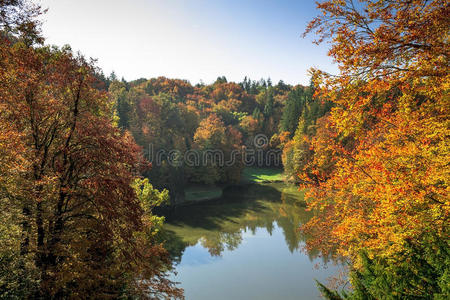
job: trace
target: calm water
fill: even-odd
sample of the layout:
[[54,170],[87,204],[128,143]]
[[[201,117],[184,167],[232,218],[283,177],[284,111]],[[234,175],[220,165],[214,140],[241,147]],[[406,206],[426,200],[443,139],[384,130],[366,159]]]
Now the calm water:
[[211,202],[180,208],[169,216],[166,235],[168,240],[167,247],[177,262],[176,270],[179,274],[172,276],[172,280],[179,282],[181,287],[185,289],[185,295],[187,300],[250,299],[320,299],[314,279],[326,283],[329,277],[337,274],[339,268],[332,262],[327,263],[316,251],[308,253],[303,249],[305,237],[300,234],[298,227],[310,218],[311,214],[305,210],[301,200],[304,196],[294,188],[280,183],[227,190],[220,201]]

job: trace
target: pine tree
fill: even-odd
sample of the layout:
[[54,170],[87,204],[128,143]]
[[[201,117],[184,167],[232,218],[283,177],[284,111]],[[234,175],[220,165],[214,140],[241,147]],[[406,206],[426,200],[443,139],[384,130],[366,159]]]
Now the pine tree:
[[293,90],[289,93],[280,123],[280,127],[281,131],[286,131],[290,132],[292,138],[297,127],[298,121],[301,115],[305,105],[305,97],[303,88],[300,86]]
[[267,90],[266,95],[266,103],[264,109],[264,114],[267,118],[268,117],[272,116],[273,112],[274,103],[273,92],[271,88]]

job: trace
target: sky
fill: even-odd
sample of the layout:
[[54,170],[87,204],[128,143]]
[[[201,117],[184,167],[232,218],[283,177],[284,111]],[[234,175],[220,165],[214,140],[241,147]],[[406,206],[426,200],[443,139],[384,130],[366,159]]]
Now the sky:
[[47,44],[61,45],[69,44],[74,51],[79,51],[87,56],[98,59],[98,64],[107,76],[113,70],[118,76],[130,80],[163,76],[189,80],[193,85],[200,82],[211,83],[219,76],[225,76],[230,81],[242,81],[245,76],[256,80],[270,77],[273,82],[283,81],[292,84],[309,84],[308,69],[314,67],[337,74],[337,67],[327,55],[327,44],[316,45],[312,43],[314,36],[302,37],[306,25],[317,13],[314,0],[185,0],[130,0],[126,1],[88,0],[37,0],[45,8],[49,8],[44,18],[43,31]]

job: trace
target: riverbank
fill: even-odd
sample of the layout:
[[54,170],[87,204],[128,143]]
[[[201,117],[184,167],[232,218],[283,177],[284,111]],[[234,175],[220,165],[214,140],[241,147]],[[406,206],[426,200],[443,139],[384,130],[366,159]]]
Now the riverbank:
[[296,294],[306,299],[321,299],[314,280],[324,282],[339,271],[339,267],[331,264],[324,268],[316,268],[326,263],[318,251],[303,251],[307,237],[297,229],[313,217],[313,212],[305,209],[302,192],[295,185],[278,182],[250,184],[226,187],[221,199],[214,201],[204,201],[179,207],[166,216],[164,231],[166,239],[165,245],[175,262],[175,270],[177,274],[172,276],[173,281],[180,282],[180,287],[184,288],[187,299],[205,300],[214,299],[295,299]]
[[197,202],[221,198],[223,194],[223,187],[217,186],[197,185],[193,185],[188,187],[185,189],[185,201],[188,202]]
[[241,178],[241,182],[245,184],[246,183],[267,183],[280,182],[284,181],[285,177],[282,169],[276,168],[264,168],[252,167],[248,167],[243,170]]
[[191,185],[185,189],[185,195],[183,205],[206,201],[215,200],[221,198],[225,189],[229,189],[235,187],[239,187],[254,184],[260,184],[282,182],[284,181],[285,177],[282,169],[276,168],[268,168],[248,167],[243,170],[240,182],[235,184],[227,184],[210,186],[197,184]]

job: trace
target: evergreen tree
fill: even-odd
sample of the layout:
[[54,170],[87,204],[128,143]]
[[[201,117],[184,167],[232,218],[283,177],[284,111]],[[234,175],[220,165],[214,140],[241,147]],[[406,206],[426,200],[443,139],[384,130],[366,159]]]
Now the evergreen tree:
[[112,81],[116,81],[117,80],[117,76],[113,70],[109,76],[109,79],[112,83]]
[[216,80],[215,84],[227,83],[227,80],[225,76],[219,76]]
[[260,115],[261,111],[260,111],[259,107],[256,107],[253,112],[252,115],[252,116],[255,120],[259,120],[260,119]]
[[444,241],[431,234],[424,234],[423,238],[420,242],[410,240],[406,242],[407,246],[405,252],[400,255],[392,256],[388,258],[376,257],[370,258],[367,252],[363,251],[359,254],[362,265],[362,269],[355,269],[350,272],[350,279],[353,288],[352,291],[343,291],[339,292],[331,290],[318,282],[318,287],[324,297],[330,300],[340,300],[347,299],[351,300],[368,299],[448,299],[450,292],[450,278],[449,274],[450,260],[448,241]]
[[267,84],[265,80],[266,79],[261,78],[259,84],[262,88],[266,89],[267,88]]
[[127,88],[126,90],[126,85],[123,81],[121,82],[116,80],[112,81],[109,87],[109,92],[112,99],[115,105],[117,115],[119,119],[118,122],[118,126],[123,129],[129,129],[130,123],[130,118],[131,106],[129,102]]
[[301,115],[305,105],[305,97],[303,87],[299,86],[289,92],[280,123],[280,127],[281,131],[286,131],[290,132],[291,137],[293,136],[297,127],[299,118]]
[[250,94],[254,94],[254,95],[258,94],[258,85],[256,81],[252,81],[250,89]]
[[266,93],[266,103],[264,109],[264,114],[266,118],[272,116],[273,112],[274,102],[273,93],[272,89],[268,89]]
[[289,85],[285,84],[283,80],[280,80],[277,85],[277,87],[276,85],[277,90],[284,92],[285,91],[289,91],[290,87]]

